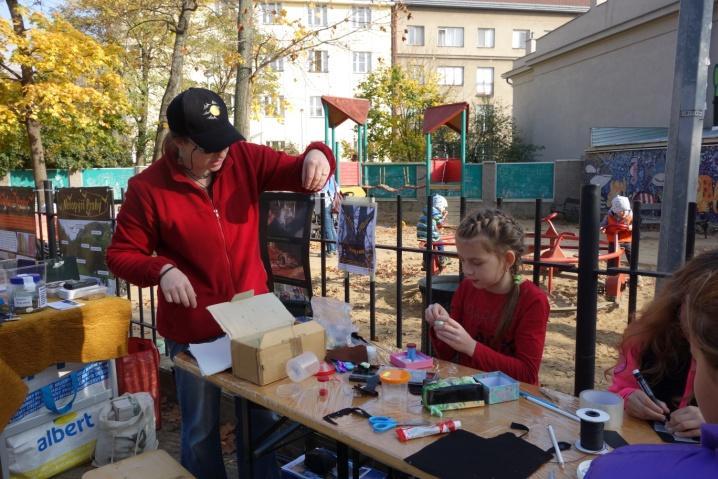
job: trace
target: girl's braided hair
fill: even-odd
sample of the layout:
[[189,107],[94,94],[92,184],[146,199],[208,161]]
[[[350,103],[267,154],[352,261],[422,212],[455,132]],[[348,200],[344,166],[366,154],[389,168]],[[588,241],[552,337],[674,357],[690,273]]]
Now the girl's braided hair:
[[511,289],[508,294],[508,298],[501,315],[491,346],[496,350],[499,346],[502,338],[510,326],[518,303],[520,292],[520,278],[519,273],[521,265],[521,257],[525,251],[523,230],[516,220],[502,211],[491,209],[483,209],[474,212],[463,219],[458,228],[456,235],[457,239],[470,240],[476,238],[481,239],[486,250],[501,257],[508,251],[513,251],[516,259],[509,270],[513,278]]

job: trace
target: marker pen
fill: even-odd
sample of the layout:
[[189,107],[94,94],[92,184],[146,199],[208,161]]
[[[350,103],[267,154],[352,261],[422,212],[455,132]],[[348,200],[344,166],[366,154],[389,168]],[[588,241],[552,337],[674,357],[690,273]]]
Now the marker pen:
[[634,369],[632,373],[639,385],[641,389],[655,404],[659,406],[659,408],[663,409],[660,402],[656,397],[648,384],[645,379],[641,374],[639,369]]

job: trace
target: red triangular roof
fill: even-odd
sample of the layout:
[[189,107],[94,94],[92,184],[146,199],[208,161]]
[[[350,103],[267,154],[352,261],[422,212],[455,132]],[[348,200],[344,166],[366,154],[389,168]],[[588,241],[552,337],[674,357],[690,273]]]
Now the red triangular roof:
[[329,122],[329,127],[333,128],[343,123],[346,119],[350,119],[360,125],[366,124],[370,104],[369,100],[364,99],[321,96],[322,102],[328,106]]
[[461,134],[461,112],[467,110],[466,121],[466,128],[468,132],[468,112],[469,106],[467,102],[456,103],[427,108],[424,113],[423,132],[425,134],[434,132],[440,127],[445,125],[457,132]]

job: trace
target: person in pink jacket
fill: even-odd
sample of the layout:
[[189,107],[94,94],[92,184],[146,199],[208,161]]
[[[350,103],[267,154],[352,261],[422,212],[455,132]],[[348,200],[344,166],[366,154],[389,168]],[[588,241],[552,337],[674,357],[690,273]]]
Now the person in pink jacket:
[[[691,261],[671,278],[637,320],[630,324],[619,347],[620,358],[613,371],[613,379],[609,390],[624,397],[626,413],[636,418],[654,421],[666,421],[668,430],[678,436],[689,437],[699,436],[701,424],[705,421],[695,402],[694,393],[695,364],[687,337],[681,325],[681,316],[685,314],[685,300],[696,287],[695,282],[709,272],[718,271],[718,250],[701,255],[702,261]],[[661,404],[654,403],[640,388],[632,373],[634,369],[639,369]]]

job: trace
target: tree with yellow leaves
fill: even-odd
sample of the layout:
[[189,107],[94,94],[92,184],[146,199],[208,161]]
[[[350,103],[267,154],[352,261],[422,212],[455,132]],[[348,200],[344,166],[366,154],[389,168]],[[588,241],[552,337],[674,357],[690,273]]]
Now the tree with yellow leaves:
[[128,103],[121,77],[117,73],[119,65],[117,56],[112,48],[104,47],[63,20],[57,17],[50,19],[39,13],[28,11],[15,0],[6,0],[12,21],[0,20],[0,138],[8,137],[20,129],[24,130],[27,137],[35,182],[38,187],[47,179],[43,129],[47,123],[76,134],[82,132],[81,137],[90,144],[94,135],[112,135],[128,109]]

